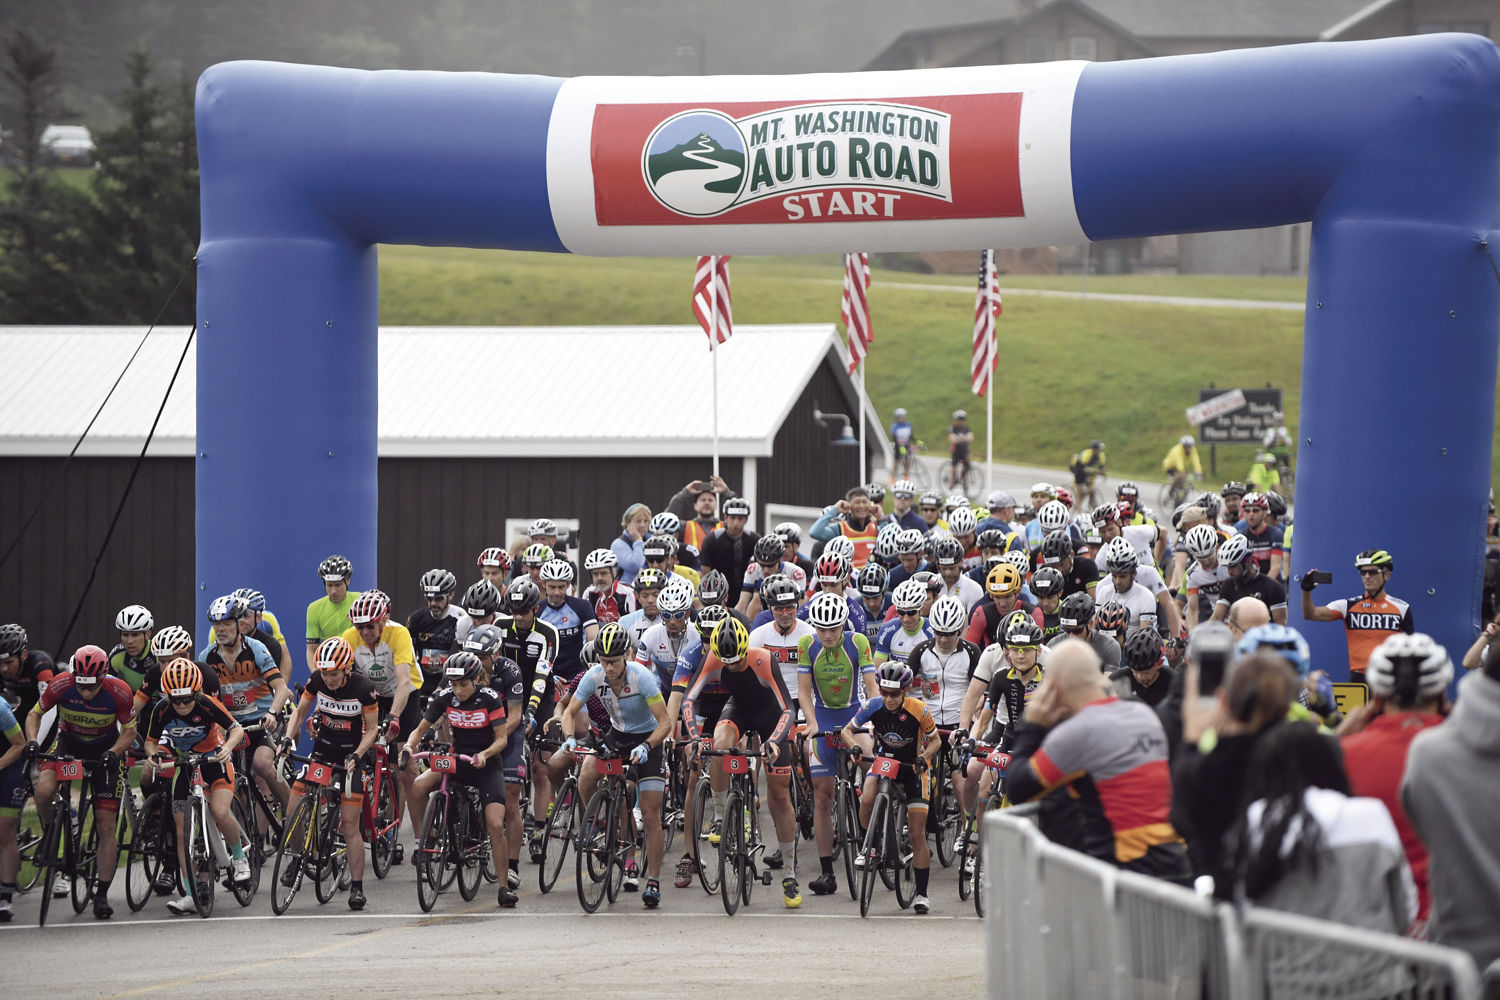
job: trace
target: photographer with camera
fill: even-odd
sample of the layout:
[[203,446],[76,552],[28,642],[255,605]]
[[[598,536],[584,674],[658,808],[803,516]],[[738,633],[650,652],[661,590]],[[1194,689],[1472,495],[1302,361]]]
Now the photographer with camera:
[[1327,605],[1315,606],[1311,593],[1318,585],[1332,582],[1332,574],[1311,569],[1301,579],[1303,618],[1310,622],[1342,621],[1346,629],[1351,680],[1362,681],[1372,652],[1389,636],[1400,633],[1412,634],[1415,630],[1410,605],[1406,601],[1387,595],[1386,586],[1394,567],[1392,555],[1384,549],[1366,549],[1356,555],[1354,562],[1363,586],[1362,596],[1334,601]]

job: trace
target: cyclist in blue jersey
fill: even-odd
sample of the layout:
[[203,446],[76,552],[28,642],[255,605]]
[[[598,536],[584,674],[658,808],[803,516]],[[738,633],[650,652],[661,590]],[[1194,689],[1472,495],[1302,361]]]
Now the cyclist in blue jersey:
[[891,599],[897,613],[897,617],[882,622],[874,645],[874,662],[876,666],[892,659],[904,662],[910,651],[932,636],[932,631],[923,615],[929,597],[926,585],[922,581],[908,580],[893,592]]
[[660,621],[657,604],[660,593],[667,582],[667,574],[655,567],[645,567],[637,574],[633,586],[638,604],[637,609],[621,617],[619,623],[626,632],[634,649],[639,646],[640,640],[648,628]]
[[546,600],[539,610],[539,619],[554,626],[558,635],[558,646],[555,659],[552,665],[553,674],[564,679],[570,679],[582,670],[580,654],[584,642],[595,639],[599,628],[593,606],[588,600],[568,594],[574,573],[570,562],[560,559],[551,559],[541,569],[542,584]]
[[894,449],[893,472],[897,472],[902,480],[910,480],[915,441],[913,425],[909,422],[907,409],[898,407],[893,414],[894,420],[890,430],[891,439]]
[[856,587],[866,615],[866,622],[863,634],[873,642],[877,637],[887,611],[892,603],[887,590],[888,573],[884,567],[872,562],[859,571],[856,577]]

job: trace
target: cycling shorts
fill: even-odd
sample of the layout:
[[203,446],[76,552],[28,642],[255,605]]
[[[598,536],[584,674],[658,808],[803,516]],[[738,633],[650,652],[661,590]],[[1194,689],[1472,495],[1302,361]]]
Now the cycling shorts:
[[17,816],[24,805],[27,795],[27,787],[25,771],[26,765],[24,761],[19,759],[0,771],[0,816]]
[[[203,763],[198,770],[202,779],[211,792],[223,788],[232,790],[234,786],[235,774],[232,764]],[[190,797],[190,785],[191,769],[178,764],[173,781],[172,794],[174,802],[185,801]]]
[[[70,739],[66,734],[59,734],[51,753],[67,756],[90,762],[95,765],[88,769],[85,779],[90,785],[96,808],[114,812],[118,807],[119,768],[106,769],[98,764],[102,757],[113,745],[113,739],[91,743],[86,743]],[[40,770],[57,772],[59,762],[47,761],[39,764]]]
[[[315,742],[311,755],[314,760],[334,767],[336,772],[333,787],[343,788],[342,804],[346,806],[359,806],[363,803],[364,783],[364,768],[356,767],[350,775],[348,787],[343,787],[343,764],[352,749]],[[302,765],[292,786],[292,793],[301,796],[317,790],[318,786],[304,781],[302,776],[306,771],[306,765]]]
[[505,749],[502,753],[499,764],[503,774],[504,783],[509,784],[522,785],[526,783],[527,770],[524,733],[519,727],[509,738]]
[[[835,777],[837,771],[837,751],[829,745],[826,739],[809,741],[808,757],[811,775],[814,779]],[[860,706],[856,703],[841,710],[820,705],[815,706],[816,720],[812,731],[823,732],[840,730],[853,719]]]
[[[638,790],[643,791],[662,791],[665,787],[662,747],[648,747],[648,756],[644,763],[635,765]],[[651,733],[632,733],[613,728],[604,738],[603,745],[628,760],[630,752],[637,746],[645,744]]]
[[905,796],[908,809],[927,811],[929,797],[932,785],[932,769],[927,767],[918,775],[914,762],[900,760],[900,770],[893,783],[900,786]]
[[[412,692],[408,697],[405,705],[398,718],[400,730],[397,738],[405,738],[413,732],[421,721],[422,711],[416,692]],[[383,724],[390,715],[393,702],[393,697],[377,696],[379,711],[379,718]]]
[[478,768],[460,761],[454,776],[455,780],[461,784],[474,788],[478,791],[482,807],[494,803],[504,805],[506,800],[505,786],[509,778],[501,761],[491,761],[482,768]]
[[[724,704],[718,723],[732,727],[734,732],[733,741],[738,744],[746,735],[753,733],[760,737],[763,744],[768,741],[778,722],[780,713],[752,712],[738,706],[732,696]],[[777,763],[769,768],[769,774],[790,774],[790,742],[786,734],[774,741],[777,747]]]

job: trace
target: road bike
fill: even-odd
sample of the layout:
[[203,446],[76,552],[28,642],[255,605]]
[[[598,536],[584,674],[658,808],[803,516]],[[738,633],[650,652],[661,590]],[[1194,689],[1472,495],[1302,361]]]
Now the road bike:
[[122,847],[122,856],[125,860],[126,901],[133,913],[142,910],[153,895],[165,895],[176,889],[179,881],[176,832],[172,809],[171,781],[175,772],[172,763],[156,769],[157,782],[134,815],[134,832],[128,847]]
[[943,471],[943,486],[949,492],[961,492],[967,497],[973,498],[981,489],[981,477],[979,469],[975,466],[970,458],[965,457],[961,459],[951,459]]
[[1190,474],[1168,481],[1161,486],[1159,494],[1159,510],[1169,514],[1192,495],[1197,485],[1198,480],[1195,475]]
[[[760,807],[756,772],[751,761],[763,758],[763,752],[732,748],[722,751],[711,749],[701,751],[705,757],[720,759],[723,772],[729,775],[730,783],[722,819],[718,849],[718,878],[720,895],[727,915],[733,916],[741,904],[749,905],[755,881],[769,886],[773,878],[770,868],[757,874],[757,863],[763,861],[765,846],[760,837],[759,818]],[[786,859],[787,863],[794,864],[795,859]]]
[[[542,850],[538,880],[539,891],[549,893],[555,885],[570,849],[575,846],[583,809],[578,783],[581,758],[576,754],[567,775],[556,791],[551,812],[544,827],[542,837]],[[548,750],[556,752],[562,744],[557,741],[543,741]]]
[[956,857],[955,840],[966,819],[962,807],[952,786],[951,777],[953,771],[949,754],[952,748],[950,742],[950,747],[936,757],[931,767],[932,791],[927,829],[927,836],[934,839],[935,854],[943,868],[952,867]]
[[899,906],[906,910],[915,898],[915,872],[908,828],[905,790],[896,781],[902,768],[916,767],[919,775],[922,767],[879,754],[872,762],[869,773],[877,776],[876,792],[856,866],[862,869],[859,898],[861,917],[868,916],[876,878],[887,879],[893,884]]
[[579,757],[594,754],[598,784],[584,809],[579,825],[580,835],[576,856],[577,891],[580,904],[586,913],[594,914],[606,897],[611,904],[617,899],[623,885],[626,861],[636,845],[632,811],[636,791],[635,768],[618,755],[604,748],[589,752],[581,747],[574,751]]
[[1004,793],[1004,779],[1010,763],[1010,755],[996,747],[990,747],[971,741],[965,755],[982,761],[985,767],[995,772],[995,784],[963,831],[958,846],[960,864],[959,895],[961,900],[966,900],[972,895],[978,916],[984,917],[984,881],[983,856],[980,832],[982,815],[993,809],[1006,808],[1010,805]]
[[[713,846],[709,839],[711,831],[714,802],[712,785],[708,767],[695,759],[694,768],[697,775],[694,788],[694,805],[688,819],[684,837],[693,843],[700,885],[708,895],[718,894],[719,889],[718,865],[705,859],[705,850]],[[701,739],[701,749],[705,752],[713,751],[712,738],[706,736]]]
[[366,775],[366,793],[362,802],[360,824],[363,840],[370,845],[372,869],[377,878],[385,879],[393,864],[399,864],[404,856],[404,849],[399,840],[401,818],[397,777],[390,764],[389,749],[385,739],[379,739],[369,750],[363,763]]
[[272,909],[277,916],[285,913],[301,886],[304,876],[312,878],[318,902],[327,903],[339,891],[348,887],[347,847],[340,836],[342,796],[351,776],[345,768],[310,757],[288,752],[286,757],[304,765],[299,777],[302,783],[316,787],[303,796],[288,819],[278,848],[273,875]]
[[[266,842],[273,844],[280,843],[285,817],[283,804],[278,797],[262,788],[254,773],[252,748],[247,737],[233,750],[233,766],[235,774],[235,797],[245,816],[252,821],[251,826],[254,854],[252,858],[252,867],[263,864],[267,855]],[[268,732],[263,721],[243,728],[248,737],[256,732]],[[289,703],[279,716],[283,726],[290,713],[291,707]]]
[[833,859],[836,863],[842,858],[847,886],[851,899],[857,899],[858,883],[855,861],[865,834],[859,823],[859,791],[861,780],[857,765],[859,751],[842,743],[840,731],[826,731],[812,733],[809,739],[825,739],[826,747],[835,750],[837,757],[833,810],[834,830]]
[[[81,913],[93,899],[97,860],[97,839],[92,782],[86,780],[102,763],[63,755],[39,754],[36,760],[54,763],[57,786],[51,800],[51,820],[45,825],[36,857],[42,891],[40,895],[39,926],[45,925],[53,895],[53,886],[57,877],[68,878],[74,913]],[[80,783],[76,813],[72,806],[71,785],[76,782]],[[35,797],[35,787],[30,786],[28,797]]]
[[412,856],[416,871],[419,904],[424,912],[431,912],[440,894],[456,882],[462,899],[467,902],[475,898],[483,878],[484,856],[490,853],[491,847],[477,789],[462,784],[456,793],[450,789],[450,780],[461,763],[474,767],[475,757],[453,753],[451,746],[439,744],[433,750],[411,754],[412,760],[425,760],[429,768],[441,776],[439,786],[429,796],[420,843]]
[[[240,846],[249,866],[248,878],[242,882],[233,878],[232,858],[223,834],[212,814],[201,773],[202,765],[214,762],[214,754],[175,753],[175,765],[189,773],[188,796],[183,821],[183,842],[187,868],[187,884],[196,909],[201,917],[208,918],[213,910],[216,884],[222,879],[242,907],[249,907],[259,886],[260,870],[253,853],[254,841],[246,815],[238,800],[231,800],[231,814],[239,829]],[[163,761],[172,759],[164,755],[156,758]]]

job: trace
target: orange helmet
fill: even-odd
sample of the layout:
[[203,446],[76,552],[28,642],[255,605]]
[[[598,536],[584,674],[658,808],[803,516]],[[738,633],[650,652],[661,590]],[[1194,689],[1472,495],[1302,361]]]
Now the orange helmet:
[[184,657],[176,657],[169,661],[163,669],[161,677],[162,688],[169,698],[183,698],[201,691],[203,682],[201,670],[195,662]]
[[315,662],[316,668],[321,671],[342,670],[350,669],[353,664],[353,651],[348,643],[341,637],[333,637],[323,641],[318,649]]
[[1019,592],[1023,583],[1021,574],[1016,567],[1007,562],[1001,562],[991,569],[986,578],[986,587],[990,595],[996,597],[1010,596]]

